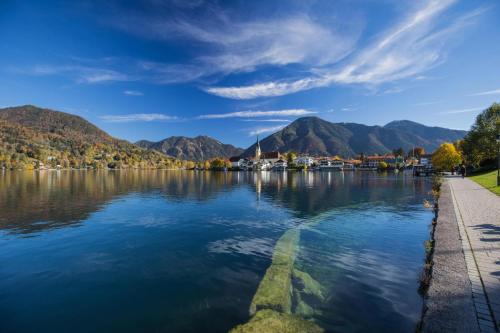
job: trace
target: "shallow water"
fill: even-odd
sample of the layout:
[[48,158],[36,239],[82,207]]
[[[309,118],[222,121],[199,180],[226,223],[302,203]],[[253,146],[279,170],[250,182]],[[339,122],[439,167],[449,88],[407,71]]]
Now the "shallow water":
[[384,175],[366,172],[341,172],[237,173],[178,171],[43,171],[39,172],[0,172],[0,332],[224,332],[249,320],[249,307],[256,290],[270,263],[276,241],[290,228],[302,228],[294,267],[307,273],[322,285],[324,298],[320,299],[306,295],[302,299],[315,310],[307,316],[328,332],[413,332],[421,312],[421,299],[417,292],[419,275],[424,259],[423,242],[428,236],[432,213],[424,209],[422,203],[430,189],[430,181],[401,173]]

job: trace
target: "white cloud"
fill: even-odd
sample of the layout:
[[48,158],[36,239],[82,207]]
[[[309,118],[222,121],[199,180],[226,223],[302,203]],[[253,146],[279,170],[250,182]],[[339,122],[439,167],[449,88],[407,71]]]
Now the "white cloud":
[[[167,2],[151,1],[140,10],[132,10],[117,3],[109,6],[114,10],[103,18],[106,23],[142,37],[168,41],[181,39],[190,43],[190,50],[195,50],[185,63],[164,63],[133,59],[107,58],[92,62],[73,59],[77,66],[38,66],[30,71],[35,75],[68,75],[77,82],[91,84],[106,82],[131,81],[144,81],[159,84],[198,82],[207,93],[226,98],[242,100],[285,95],[320,87],[357,84],[371,86],[411,77],[417,80],[424,78],[423,72],[443,62],[446,58],[445,45],[465,26],[483,11],[477,10],[454,19],[442,14],[458,0],[424,0],[410,1],[400,6],[408,7],[408,15],[386,31],[363,39],[368,41],[366,47],[357,49],[364,23],[355,9],[346,16],[332,8],[332,13],[315,13],[311,6],[301,3],[299,7],[291,5],[281,9],[279,15],[270,12],[269,15],[233,15],[229,5],[221,9],[216,3],[205,4],[201,13],[198,5],[181,5],[182,1]],[[236,73],[253,72],[266,66],[282,69],[275,73],[293,73],[294,77],[288,76],[248,85],[234,86],[220,86],[214,85],[221,77]]]
[[393,88],[389,88],[383,91],[383,94],[392,94],[399,93],[404,91],[404,89],[400,87],[391,87]]
[[456,114],[472,112],[484,110],[484,108],[480,107],[474,107],[476,108],[471,108],[459,109],[444,111],[437,113],[440,114]]
[[143,96],[144,94],[142,92],[133,90],[127,90],[123,92],[125,95],[132,96]]
[[[109,20],[114,26],[132,33],[148,38],[163,40],[182,39],[198,42],[205,52],[203,56],[195,56],[189,65],[172,65],[181,77],[192,76],[194,71],[201,75],[210,75],[216,73],[225,74],[254,71],[258,66],[269,65],[282,66],[290,64],[307,64],[317,66],[335,63],[346,56],[353,50],[360,35],[362,25],[352,12],[349,19],[339,16],[333,16],[325,25],[301,11],[297,13],[285,13],[280,19],[275,16],[247,19],[238,19],[226,8],[208,8],[204,11],[212,15],[203,16],[197,15],[193,16],[185,12],[172,18],[172,9],[166,14],[129,12]],[[163,8],[157,8],[160,13]]]
[[286,116],[302,116],[316,113],[316,112],[304,109],[288,109],[284,110],[264,111],[240,111],[228,113],[218,114],[211,114],[201,115],[196,118],[200,119],[213,119],[236,118],[246,118],[263,117]]
[[291,120],[287,119],[243,119],[240,121],[249,122],[291,122]]
[[322,78],[307,78],[291,82],[271,82],[256,84],[251,86],[229,87],[210,87],[205,89],[206,92],[222,97],[234,99],[250,99],[260,97],[265,97],[280,96],[305,90],[308,90],[317,87],[325,86],[330,82],[329,78],[326,77]]
[[329,86],[333,84],[359,84],[374,85],[414,76],[439,64],[444,60],[444,44],[460,29],[470,23],[472,19],[481,14],[483,10],[478,10],[458,18],[443,28],[435,28],[444,21],[439,16],[456,0],[430,0],[426,4],[370,45],[353,56],[351,60],[339,68],[335,66],[314,70],[315,75],[292,81],[278,81],[259,83],[248,86],[226,87],[211,87],[204,89],[209,93],[226,98],[239,99],[250,99],[260,97],[280,96],[314,88]]
[[163,114],[152,113],[150,114],[139,114],[117,115],[105,115],[100,118],[108,122],[141,122],[162,121],[177,120],[179,117],[165,115]]
[[119,82],[136,80],[133,77],[127,74],[111,69],[96,67],[77,65],[37,65],[30,68],[18,70],[20,73],[40,76],[51,75],[67,75],[73,78],[78,83],[84,83],[91,84],[107,82]]
[[475,93],[468,96],[480,96],[495,95],[500,94],[500,89],[496,89],[496,90],[487,91]]
[[263,127],[252,129],[249,133],[248,132],[249,136],[253,136],[262,134],[266,133],[275,132],[280,130],[284,128],[287,125],[278,125],[280,126],[267,127]]

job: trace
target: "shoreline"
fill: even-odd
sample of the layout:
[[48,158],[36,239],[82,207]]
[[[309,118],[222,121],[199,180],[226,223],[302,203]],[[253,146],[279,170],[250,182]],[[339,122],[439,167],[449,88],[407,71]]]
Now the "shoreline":
[[[444,181],[441,187],[441,194],[438,201],[439,211],[434,233],[434,243],[430,284],[424,298],[422,317],[418,332],[497,332],[492,315],[492,308],[491,301],[485,291],[483,281],[486,277],[483,272],[478,270],[477,251],[482,251],[478,246],[477,241],[471,243],[471,237],[474,229],[463,218],[471,218],[463,213],[467,211],[467,203],[476,206],[481,199],[471,197],[472,193],[466,191],[468,185],[467,180],[457,179],[448,176]],[[457,194],[461,194],[461,198],[457,198]]]
[[472,291],[471,284],[468,278],[465,260],[462,251],[462,246],[451,195],[450,187],[446,178],[441,187],[441,194],[439,200],[439,211],[434,233],[434,247],[432,272],[430,286],[424,298],[421,332],[479,332],[472,301]]

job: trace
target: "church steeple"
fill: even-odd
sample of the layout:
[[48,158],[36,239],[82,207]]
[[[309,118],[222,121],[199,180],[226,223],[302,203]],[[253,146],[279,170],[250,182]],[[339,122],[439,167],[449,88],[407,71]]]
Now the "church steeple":
[[261,156],[261,151],[259,139],[258,135],[257,134],[257,139],[255,153],[255,159],[256,161],[260,160]]

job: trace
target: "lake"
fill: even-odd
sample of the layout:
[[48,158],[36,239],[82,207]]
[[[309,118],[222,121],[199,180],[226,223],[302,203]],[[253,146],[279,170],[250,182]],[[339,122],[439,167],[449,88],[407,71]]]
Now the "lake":
[[424,262],[424,242],[428,236],[433,213],[423,207],[423,200],[429,198],[430,180],[405,174],[380,174],[368,172],[261,172],[133,171],[64,171],[0,172],[0,332],[225,332],[249,320],[249,309],[260,283],[271,264],[276,242],[289,230],[301,231],[295,247],[294,268],[308,274],[322,290],[319,296],[294,282],[292,296],[292,311],[315,323],[327,332],[413,332],[421,314],[422,300],[418,293],[418,277]]

